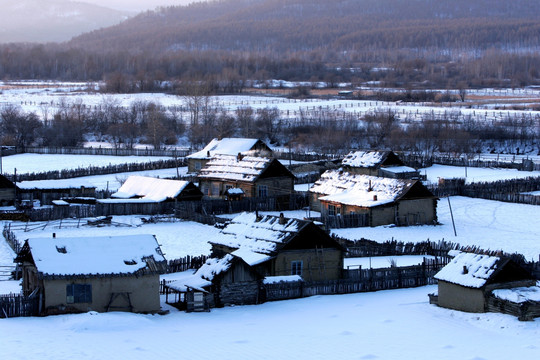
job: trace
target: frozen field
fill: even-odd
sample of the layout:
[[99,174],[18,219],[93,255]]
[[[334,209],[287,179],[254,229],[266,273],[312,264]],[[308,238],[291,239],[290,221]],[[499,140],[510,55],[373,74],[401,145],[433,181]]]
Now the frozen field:
[[464,178],[466,183],[481,182],[492,182],[502,180],[506,180],[531,177],[540,177],[540,171],[519,171],[515,169],[491,168],[457,167],[436,164],[430,167],[421,169],[419,170],[422,175],[427,175],[427,180],[432,183],[437,184],[440,177],[441,179]]

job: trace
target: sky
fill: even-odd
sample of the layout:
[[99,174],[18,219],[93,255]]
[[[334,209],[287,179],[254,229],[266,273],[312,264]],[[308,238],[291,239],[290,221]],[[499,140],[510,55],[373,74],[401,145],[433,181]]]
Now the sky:
[[140,12],[148,10],[152,10],[160,6],[171,6],[184,5],[192,2],[196,2],[200,0],[75,0],[79,2],[83,2],[106,7],[119,10]]

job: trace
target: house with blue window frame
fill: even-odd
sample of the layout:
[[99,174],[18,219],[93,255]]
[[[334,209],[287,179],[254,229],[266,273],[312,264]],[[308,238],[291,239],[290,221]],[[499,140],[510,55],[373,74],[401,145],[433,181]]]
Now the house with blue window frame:
[[113,311],[125,311],[141,313],[155,313],[160,311],[159,283],[159,274],[166,270],[166,261],[154,235],[127,235],[117,236],[66,238],[57,237],[28,239],[15,260],[21,267],[23,276],[22,287],[25,294],[41,294],[40,313],[45,315],[50,314],[73,313],[92,311],[102,312]]

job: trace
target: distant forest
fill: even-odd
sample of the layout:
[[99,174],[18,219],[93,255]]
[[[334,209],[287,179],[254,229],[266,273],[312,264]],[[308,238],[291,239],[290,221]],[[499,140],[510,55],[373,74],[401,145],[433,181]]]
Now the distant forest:
[[281,79],[295,81],[326,81],[333,85],[345,80],[354,84],[369,81],[379,81],[382,86],[438,87],[521,86],[540,83],[540,5],[532,0],[272,0],[224,0],[161,9],[143,13],[118,25],[88,33],[61,44],[0,44],[0,77],[6,79],[54,79],[83,81],[108,80],[108,91],[154,91],[160,82],[167,80],[205,80],[219,85],[215,89],[224,92],[241,91],[247,80]]

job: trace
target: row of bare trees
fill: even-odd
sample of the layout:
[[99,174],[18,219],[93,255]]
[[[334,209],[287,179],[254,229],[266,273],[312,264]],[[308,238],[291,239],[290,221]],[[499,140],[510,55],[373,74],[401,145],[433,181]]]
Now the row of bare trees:
[[153,102],[135,101],[128,106],[122,106],[113,98],[105,98],[97,107],[85,106],[80,99],[70,104],[63,99],[53,110],[50,104],[41,104],[41,117],[34,113],[25,113],[19,106],[7,105],[0,109],[0,145],[15,145],[21,148],[34,144],[48,146],[75,146],[84,141],[85,137],[112,143],[115,148],[131,148],[138,143],[150,144],[159,149],[166,145],[176,145],[180,137],[185,136],[192,147],[200,148],[215,137],[243,137],[264,139],[272,143],[308,150],[330,153],[338,153],[350,148],[390,148],[395,150],[412,151],[428,154],[439,151],[459,154],[476,152],[481,150],[506,148],[511,151],[539,146],[537,142],[540,137],[540,118],[532,114],[509,114],[496,120],[478,119],[460,112],[426,113],[419,119],[402,119],[390,109],[382,109],[360,116],[350,113],[329,111],[303,112],[295,119],[284,119],[277,108],[255,109],[246,105],[231,111],[221,108],[209,93],[194,93],[183,95],[186,106],[182,108],[171,107],[167,108]]

